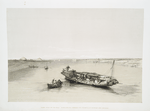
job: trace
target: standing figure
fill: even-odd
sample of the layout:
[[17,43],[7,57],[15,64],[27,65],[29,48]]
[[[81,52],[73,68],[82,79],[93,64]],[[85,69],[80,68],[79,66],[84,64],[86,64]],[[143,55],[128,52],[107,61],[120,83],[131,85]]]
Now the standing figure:
[[53,85],[55,83],[55,79],[53,79],[52,82]]
[[68,66],[67,66],[66,69],[68,72],[70,67]]

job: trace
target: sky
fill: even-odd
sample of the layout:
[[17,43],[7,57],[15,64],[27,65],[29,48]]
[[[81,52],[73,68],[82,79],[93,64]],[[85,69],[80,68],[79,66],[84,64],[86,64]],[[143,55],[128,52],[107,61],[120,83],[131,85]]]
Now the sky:
[[7,11],[7,30],[8,52],[8,59],[19,59],[25,57],[28,59],[33,59],[40,58],[44,59],[63,58],[142,58],[143,39],[144,9],[17,9],[13,9],[9,8]]

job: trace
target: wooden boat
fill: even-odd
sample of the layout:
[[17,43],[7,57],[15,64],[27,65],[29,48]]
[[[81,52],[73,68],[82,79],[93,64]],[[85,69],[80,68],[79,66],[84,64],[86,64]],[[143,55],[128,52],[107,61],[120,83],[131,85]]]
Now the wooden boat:
[[47,70],[50,68],[47,66],[49,66],[47,62],[47,65],[44,66],[44,69]]
[[112,71],[111,74],[111,76],[107,76],[95,73],[87,72],[78,72],[75,70],[69,70],[70,67],[69,66],[64,69],[62,69],[64,70],[60,73],[66,77],[64,78],[70,81],[73,81],[79,83],[81,83],[89,85],[99,86],[103,87],[104,85],[104,87],[111,86],[115,85],[119,83],[112,75],[113,73],[113,67],[115,62],[114,60],[111,68],[110,70]]
[[43,67],[46,69],[44,70],[48,70],[48,66]]
[[58,88],[62,86],[62,83],[59,79],[56,83],[48,84],[47,85],[49,89],[56,88]]
[[38,66],[33,65],[29,65],[29,68],[38,68]]

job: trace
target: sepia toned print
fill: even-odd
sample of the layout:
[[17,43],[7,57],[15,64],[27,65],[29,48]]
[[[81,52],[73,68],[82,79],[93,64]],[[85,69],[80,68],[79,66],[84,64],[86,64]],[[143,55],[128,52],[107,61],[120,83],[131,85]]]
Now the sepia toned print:
[[[9,102],[142,102],[142,69],[141,65],[142,61],[141,59],[88,59],[73,59],[63,60],[65,59],[60,60],[55,60],[9,60],[9,71],[8,80],[9,82],[8,91]],[[66,66],[70,66],[70,72],[72,69],[74,70],[85,73],[85,72],[90,73],[96,73],[110,77],[116,78],[118,82],[117,84],[109,86],[103,85],[105,86],[97,86],[97,82],[95,80],[104,82],[103,81],[104,78],[92,79],[93,75],[92,74],[86,75],[89,77],[85,77],[91,82],[89,84],[86,80],[85,83],[79,73],[78,81],[71,81],[61,74],[62,70],[66,68]],[[46,84],[53,84],[53,79],[62,81],[61,85],[55,87],[51,87]],[[116,60],[113,68],[113,75],[111,70],[112,66],[113,60]],[[31,66],[37,66],[39,67],[30,67]],[[74,79],[71,76],[70,79]]]
[[89,102],[106,103],[142,103],[142,64],[143,30],[144,10],[140,9],[15,9],[7,9],[7,29],[8,51],[8,102],[66,102],[71,103],[75,102],[79,103],[84,102],[91,103]]

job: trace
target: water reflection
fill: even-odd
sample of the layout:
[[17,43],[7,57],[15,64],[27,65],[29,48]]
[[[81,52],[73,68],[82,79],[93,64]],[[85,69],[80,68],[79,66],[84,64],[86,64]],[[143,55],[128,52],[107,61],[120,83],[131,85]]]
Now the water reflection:
[[124,96],[129,95],[136,93],[137,93],[138,89],[137,90],[138,85],[134,86],[136,85],[124,85],[122,84],[115,87],[100,87],[94,86],[83,84],[78,83],[74,82],[71,82],[67,80],[64,80],[62,86],[63,87],[49,89],[45,83],[45,88],[39,91],[41,92],[45,91],[58,92],[66,91],[68,92],[77,91],[77,92],[82,90],[82,91],[86,92],[91,91],[103,93],[112,93],[112,94]]

